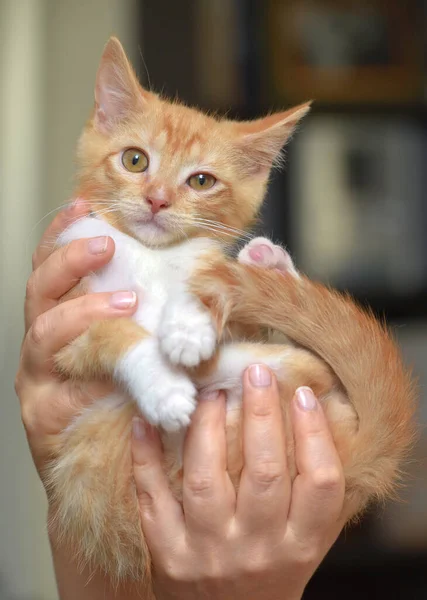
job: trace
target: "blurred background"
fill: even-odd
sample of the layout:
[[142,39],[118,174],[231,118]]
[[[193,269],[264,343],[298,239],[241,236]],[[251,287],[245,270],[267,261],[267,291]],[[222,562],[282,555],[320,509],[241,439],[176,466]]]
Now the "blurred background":
[[27,449],[13,387],[22,333],[22,304],[33,248],[53,215],[42,218],[69,198],[73,188],[73,157],[76,140],[92,105],[94,78],[103,46],[111,33],[119,35],[143,83],[205,109],[214,109],[239,118],[251,118],[310,99],[316,102],[289,146],[285,170],[274,175],[259,230],[288,246],[299,268],[314,277],[354,294],[362,304],[369,304],[393,326],[407,360],[420,379],[421,395],[419,418],[421,434],[400,501],[371,511],[358,526],[345,532],[308,586],[304,599],[379,598],[414,600],[427,598],[427,373],[427,202],[427,69],[426,65],[427,1],[419,0],[114,0],[0,0],[0,352],[1,356],[0,435],[0,600],[53,600],[57,598],[45,530],[45,500]]

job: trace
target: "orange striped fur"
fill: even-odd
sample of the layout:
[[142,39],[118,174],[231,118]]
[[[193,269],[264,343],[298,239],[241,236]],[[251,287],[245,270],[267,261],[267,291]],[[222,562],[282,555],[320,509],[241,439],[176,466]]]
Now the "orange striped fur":
[[[260,362],[288,350],[277,373],[288,434],[288,455],[293,477],[296,472],[288,413],[290,402],[297,386],[310,385],[323,403],[346,474],[346,516],[355,517],[373,499],[383,499],[393,493],[413,439],[414,385],[391,335],[373,316],[357,307],[352,299],[311,281],[235,263],[220,251],[199,262],[190,287],[211,312],[222,339],[259,339],[257,346],[242,342],[241,353],[251,348]],[[118,41],[112,38],[104,51],[96,86],[96,104],[78,145],[78,194],[91,202],[93,210],[123,232],[138,237],[133,223],[144,206],[144,199],[161,191],[169,204],[170,227],[160,240],[148,240],[151,245],[171,246],[191,237],[210,236],[225,243],[238,237],[238,230],[246,230],[255,221],[265,193],[271,167],[279,161],[281,149],[310,104],[252,122],[239,123],[207,115],[177,103],[171,103],[140,87]],[[100,400],[82,413],[52,444],[52,460],[46,474],[53,517],[51,525],[59,537],[85,563],[108,572],[116,580],[138,578],[151,590],[151,560],[140,526],[132,474],[130,447],[131,421],[137,410],[131,398],[119,396],[107,401]],[[63,373],[84,379],[113,376],[116,361],[147,332],[129,318],[96,324],[57,355],[57,366]],[[228,464],[231,478],[237,487],[243,462],[240,412],[229,411],[227,417]],[[159,168],[139,178],[123,170],[117,156],[127,147],[147,148]],[[182,169],[191,169],[192,164],[209,165],[219,183],[200,198],[180,180]],[[182,497],[182,470],[176,450],[165,441],[165,468],[177,499]],[[213,359],[190,372],[196,382],[216,374],[223,350],[222,345]],[[263,326],[283,332],[293,342],[286,346],[264,345]],[[117,88],[113,98],[105,97],[104,86]],[[217,224],[208,227],[209,218]],[[109,120],[109,110],[116,116]]]

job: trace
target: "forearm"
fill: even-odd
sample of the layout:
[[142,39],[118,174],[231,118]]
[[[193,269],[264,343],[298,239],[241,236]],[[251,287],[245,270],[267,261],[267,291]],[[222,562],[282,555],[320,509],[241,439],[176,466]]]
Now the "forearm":
[[88,568],[81,569],[78,565],[78,561],[74,559],[70,552],[58,544],[53,533],[49,537],[58,592],[60,600],[145,600],[135,584],[123,584],[116,586],[112,583],[108,576],[99,572],[92,574]]

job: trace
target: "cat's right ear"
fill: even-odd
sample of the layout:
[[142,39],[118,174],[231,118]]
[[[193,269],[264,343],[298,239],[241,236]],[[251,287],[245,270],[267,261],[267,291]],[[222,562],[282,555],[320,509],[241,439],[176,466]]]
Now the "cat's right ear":
[[95,89],[95,103],[94,124],[97,129],[105,133],[110,132],[115,123],[124,119],[133,111],[142,109],[144,104],[144,91],[140,85],[121,44],[117,38],[111,37],[105,47],[97,73]]

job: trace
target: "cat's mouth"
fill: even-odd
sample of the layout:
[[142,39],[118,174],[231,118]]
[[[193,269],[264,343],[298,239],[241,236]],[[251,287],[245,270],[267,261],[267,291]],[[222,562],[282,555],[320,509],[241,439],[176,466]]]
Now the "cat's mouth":
[[160,231],[164,232],[168,231],[166,224],[163,219],[161,219],[156,215],[151,214],[149,215],[142,216],[133,220],[135,225],[141,227],[147,226],[151,229],[157,228]]
[[134,235],[142,241],[150,244],[155,243],[162,243],[168,239],[171,234],[171,230],[164,218],[161,218],[157,215],[148,214],[146,215],[142,215],[132,219],[128,224]]

